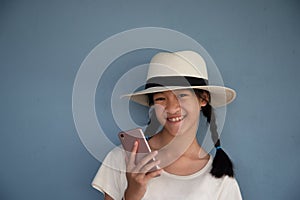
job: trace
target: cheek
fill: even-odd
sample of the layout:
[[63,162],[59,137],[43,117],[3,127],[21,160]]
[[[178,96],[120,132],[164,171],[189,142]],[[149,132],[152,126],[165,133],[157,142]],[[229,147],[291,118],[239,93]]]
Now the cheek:
[[155,105],[154,110],[155,110],[155,114],[157,119],[161,125],[164,125],[166,121],[164,120],[166,120],[165,117],[165,108],[162,106],[158,104],[159,105]]
[[198,99],[195,99],[191,100],[187,102],[184,103],[186,104],[182,104],[187,106],[185,107],[189,107],[191,110],[191,108],[195,110],[195,109],[199,109],[200,111],[201,107],[201,103],[202,102],[198,101]]
[[188,109],[190,109],[190,113],[193,113],[193,115],[200,116],[201,107],[199,103],[200,102],[194,102],[190,108]]
[[163,114],[165,109],[164,106],[163,106],[159,104],[155,104],[154,107],[155,113],[157,117],[159,117]]
[[166,120],[164,116],[165,116],[164,111],[165,110],[163,106],[159,105],[156,105],[154,108],[155,115],[157,120],[160,124],[160,125],[164,126],[164,125],[166,122]]

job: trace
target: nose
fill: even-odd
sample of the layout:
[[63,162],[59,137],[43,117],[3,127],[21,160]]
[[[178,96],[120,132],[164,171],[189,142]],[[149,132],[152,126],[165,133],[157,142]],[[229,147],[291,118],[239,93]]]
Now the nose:
[[165,109],[167,113],[171,114],[175,114],[180,113],[181,108],[180,107],[180,103],[178,99],[175,94],[171,94],[173,95],[170,95],[166,102],[166,105]]

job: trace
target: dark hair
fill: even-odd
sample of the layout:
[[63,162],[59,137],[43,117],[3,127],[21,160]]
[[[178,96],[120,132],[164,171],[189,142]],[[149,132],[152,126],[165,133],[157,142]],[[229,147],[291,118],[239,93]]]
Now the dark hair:
[[[211,137],[213,141],[214,145],[216,149],[216,153],[214,159],[213,158],[212,168],[210,172],[211,174],[217,178],[220,178],[225,175],[232,177],[234,176],[233,165],[230,159],[226,153],[225,153],[221,147],[220,139],[218,134],[217,129],[215,114],[213,108],[210,104],[210,93],[207,91],[198,89],[194,89],[194,91],[198,98],[203,100],[207,102],[206,106],[202,107],[202,111],[203,115],[207,118],[207,123],[208,123],[210,127]],[[150,119],[148,125],[148,126],[145,131],[145,135],[150,135],[156,132],[160,125],[157,119],[155,114],[151,113],[153,108],[150,108],[149,115],[150,115]],[[153,94],[148,94],[149,107],[150,106],[154,105],[153,98]],[[206,93],[206,98],[205,96]]]
[[[214,145],[216,149],[216,153],[212,164],[212,168],[210,172],[214,177],[220,178],[224,175],[229,175],[227,176],[233,177],[234,176],[233,165],[230,159],[226,153],[225,153],[221,147],[220,139],[217,130],[216,120],[215,115],[213,108],[210,104],[210,93],[207,91],[203,90],[195,89],[195,94],[201,99],[206,101],[207,102],[206,106],[202,107],[202,112],[205,117],[206,117],[210,127],[211,137],[213,141]],[[204,97],[205,92],[207,94],[208,98],[208,99]]]

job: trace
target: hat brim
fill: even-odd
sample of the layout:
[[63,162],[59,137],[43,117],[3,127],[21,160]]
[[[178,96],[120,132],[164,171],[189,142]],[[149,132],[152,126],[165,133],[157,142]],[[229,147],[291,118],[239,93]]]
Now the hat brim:
[[149,106],[148,99],[148,94],[166,91],[172,90],[189,89],[200,89],[205,90],[210,92],[211,98],[211,103],[210,101],[211,106],[215,108],[219,107],[224,106],[230,103],[234,100],[236,96],[236,92],[232,89],[227,87],[209,85],[209,86],[188,86],[183,87],[183,86],[153,87],[143,90],[130,94],[126,94],[122,96],[121,97],[121,98],[126,97],[130,98],[130,100],[131,100],[145,106]]

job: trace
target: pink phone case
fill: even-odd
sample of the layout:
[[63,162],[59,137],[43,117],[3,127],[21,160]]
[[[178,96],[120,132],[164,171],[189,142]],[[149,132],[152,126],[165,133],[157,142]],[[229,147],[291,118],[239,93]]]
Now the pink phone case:
[[[135,141],[138,141],[138,148],[136,156],[136,161],[135,159],[136,164],[140,162],[143,158],[151,152],[151,150],[146,139],[142,130],[143,129],[138,128],[136,129],[129,130],[127,131],[123,131],[118,134],[120,141],[128,156],[131,152]],[[159,169],[159,168],[157,165],[156,167],[150,170],[151,171]],[[155,160],[154,158],[153,161]]]

